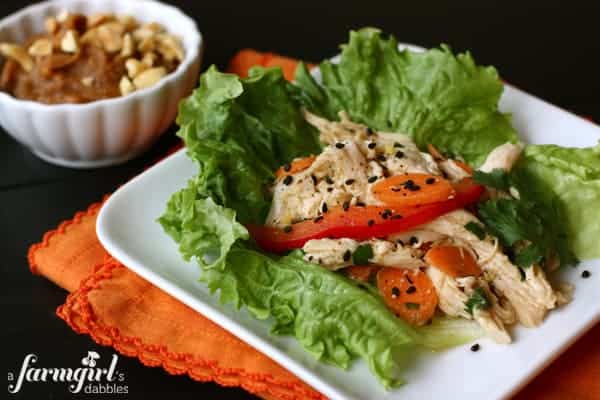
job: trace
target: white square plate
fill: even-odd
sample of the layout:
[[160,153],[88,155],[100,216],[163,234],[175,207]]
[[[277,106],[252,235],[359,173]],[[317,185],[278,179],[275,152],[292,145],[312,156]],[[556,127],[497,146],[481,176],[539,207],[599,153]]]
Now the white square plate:
[[[560,272],[558,279],[576,284],[575,297],[571,304],[550,313],[543,325],[536,329],[515,328],[512,345],[497,345],[486,339],[479,340],[483,348],[477,353],[470,352],[467,345],[447,351],[423,356],[404,375],[408,383],[394,391],[385,391],[370,373],[366,363],[357,360],[347,372],[316,362],[292,337],[279,337],[269,334],[271,322],[255,320],[246,311],[219,304],[217,296],[211,296],[205,286],[198,282],[199,266],[183,261],[173,240],[165,234],[156,220],[163,212],[170,195],[184,186],[198,170],[182,150],[159,163],[115,192],[103,207],[97,221],[97,234],[103,246],[116,258],[142,277],[194,309],[270,357],[328,397],[334,399],[453,399],[472,400],[506,398],[518,390],[600,319],[600,260],[586,261],[577,268],[567,268]],[[512,113],[514,125],[524,141],[536,144],[555,144],[574,147],[594,146],[600,137],[599,127],[510,86],[506,86],[500,105],[501,111]],[[580,273],[585,267],[593,272],[589,279],[580,279]]]

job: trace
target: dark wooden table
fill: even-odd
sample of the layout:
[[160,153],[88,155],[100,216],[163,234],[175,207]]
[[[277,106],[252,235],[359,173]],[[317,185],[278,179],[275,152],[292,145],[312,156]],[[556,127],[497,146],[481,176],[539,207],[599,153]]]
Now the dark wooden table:
[[[515,2],[461,2],[460,6],[423,1],[409,2],[387,2],[367,1],[338,3],[308,0],[273,4],[256,2],[192,1],[174,1],[188,14],[196,19],[206,41],[204,67],[213,64],[223,67],[236,50],[248,47],[276,52],[314,61],[337,54],[337,44],[346,40],[348,29],[366,26],[376,26],[397,36],[399,40],[424,46],[433,46],[445,41],[459,51],[469,49],[479,63],[495,65],[504,79],[529,92],[571,111],[600,120],[600,57],[599,24],[600,6],[595,2],[576,3],[572,1],[560,6],[558,1]],[[30,353],[38,354],[40,365],[62,367],[76,366],[88,350],[98,351],[107,360],[114,351],[99,346],[86,336],[77,335],[55,316],[55,309],[65,300],[66,292],[44,279],[29,273],[26,257],[28,247],[41,239],[43,233],[99,199],[136,173],[176,142],[173,127],[148,153],[138,159],[120,166],[94,170],[72,170],[53,166],[41,161],[3,132],[0,136],[0,249],[2,322],[0,332],[2,371],[18,373],[25,356]],[[162,398],[176,394],[178,399],[244,399],[253,397],[238,389],[226,389],[214,384],[200,384],[186,377],[173,377],[161,369],[144,367],[136,359],[120,357],[119,369],[125,373],[129,392],[127,398],[139,399]],[[69,398],[64,384],[27,384],[15,398],[56,399]],[[0,16],[5,17],[30,1],[3,0],[0,4]],[[102,398],[117,398],[113,394]]]

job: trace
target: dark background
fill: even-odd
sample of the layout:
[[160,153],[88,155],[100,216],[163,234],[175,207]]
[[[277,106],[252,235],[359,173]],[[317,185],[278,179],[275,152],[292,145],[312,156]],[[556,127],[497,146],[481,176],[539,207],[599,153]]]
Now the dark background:
[[[494,5],[487,1],[465,2],[391,1],[387,2],[365,1],[356,2],[294,1],[276,4],[247,1],[236,4],[226,1],[189,1],[173,1],[197,21],[206,41],[204,67],[214,63],[223,68],[238,49],[250,47],[315,61],[337,54],[337,44],[345,42],[348,29],[371,25],[393,34],[401,41],[426,46],[448,43],[456,50],[470,50],[479,63],[495,65],[504,79],[531,93],[571,111],[600,120],[600,61],[599,24],[600,7],[597,2],[521,1],[504,1]],[[26,354],[37,353],[45,366],[75,366],[88,350],[98,350],[104,360],[109,359],[113,350],[99,346],[86,336],[77,335],[55,316],[55,309],[65,300],[66,292],[42,278],[29,274],[26,257],[28,246],[40,240],[45,232],[102,197],[142,169],[176,141],[173,127],[150,152],[138,159],[121,166],[85,171],[60,168],[42,162],[4,133],[0,131],[0,245],[2,324],[0,331],[2,370],[17,373]],[[213,384],[200,384],[186,377],[173,377],[161,369],[143,367],[136,359],[120,357],[119,369],[125,373],[131,399],[163,398],[172,394],[181,399],[244,399],[253,397],[238,389],[225,389]],[[17,397],[41,399],[67,398],[68,393],[64,385],[28,384]],[[32,2],[1,0],[0,16],[5,16]]]

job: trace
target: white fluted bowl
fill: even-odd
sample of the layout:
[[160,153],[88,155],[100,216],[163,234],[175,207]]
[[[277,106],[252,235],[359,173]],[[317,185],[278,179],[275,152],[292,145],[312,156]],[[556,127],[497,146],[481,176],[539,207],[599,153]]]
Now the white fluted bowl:
[[203,41],[194,21],[176,8],[153,0],[54,0],[33,5],[0,20],[0,42],[21,42],[32,35],[44,31],[44,21],[46,17],[57,15],[63,9],[88,15],[99,12],[131,15],[143,22],[155,21],[163,25],[168,31],[181,37],[185,51],[185,57],[176,70],[162,79],[155,85],[123,97],[101,100],[83,104],[65,104],[51,105],[19,99],[0,91],[0,123],[7,132],[41,158],[51,163],[76,168],[90,168],[118,164],[145,152],[171,124],[176,116],[179,101],[190,93],[196,85],[200,66]]

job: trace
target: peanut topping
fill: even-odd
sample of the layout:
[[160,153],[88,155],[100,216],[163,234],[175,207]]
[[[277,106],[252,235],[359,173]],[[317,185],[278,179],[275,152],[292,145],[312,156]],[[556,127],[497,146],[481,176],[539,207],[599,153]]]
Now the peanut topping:
[[32,56],[46,56],[52,54],[53,46],[50,40],[46,38],[35,40],[28,49],[28,53]]
[[34,63],[32,59],[29,55],[24,48],[18,45],[6,43],[0,43],[0,53],[4,56],[12,59],[16,61],[24,70],[28,72],[32,70]]
[[25,41],[25,45],[10,43],[0,43],[0,54],[7,58],[0,75],[0,88],[20,98],[48,103],[74,102],[79,103],[126,95],[140,89],[151,87],[168,74],[176,69],[186,56],[180,37],[171,34],[158,22],[141,22],[131,15],[117,15],[103,12],[87,15],[63,10],[57,15],[46,18],[44,22],[44,32]]
[[135,85],[136,89],[143,89],[152,86],[156,83],[168,73],[164,67],[157,67],[155,68],[151,68],[146,70],[142,72],[133,80],[133,84]]
[[77,53],[79,50],[78,37],[78,33],[74,30],[69,30],[65,32],[65,33],[61,41],[61,47],[60,45],[62,51],[68,53]]

